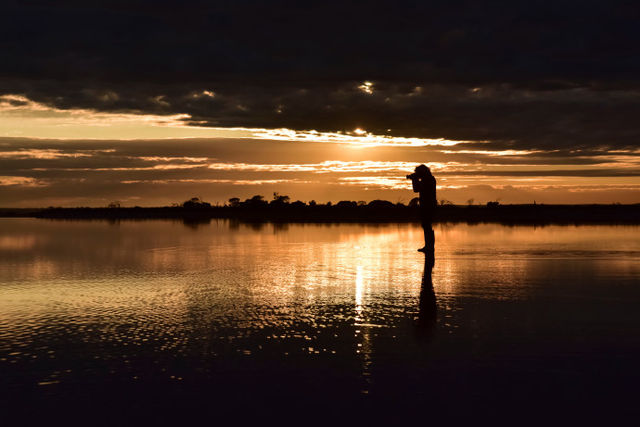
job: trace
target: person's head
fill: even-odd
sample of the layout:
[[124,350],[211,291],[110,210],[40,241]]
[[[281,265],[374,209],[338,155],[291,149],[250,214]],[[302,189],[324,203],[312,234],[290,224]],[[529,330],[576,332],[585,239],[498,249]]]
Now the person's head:
[[431,175],[430,169],[426,166],[427,165],[422,164],[418,166],[417,166],[414,171],[416,176],[420,177],[424,177],[430,175]]

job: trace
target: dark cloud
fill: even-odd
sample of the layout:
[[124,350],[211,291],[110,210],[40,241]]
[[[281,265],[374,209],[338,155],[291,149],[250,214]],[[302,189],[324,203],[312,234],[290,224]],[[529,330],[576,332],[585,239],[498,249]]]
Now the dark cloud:
[[[527,148],[576,147],[637,147],[640,131],[635,119],[640,115],[640,7],[633,1],[526,1],[350,2],[239,1],[7,1],[0,6],[0,93],[17,93],[60,108],[89,108],[105,111],[133,111],[160,114],[189,113],[195,123],[208,125],[353,131],[357,126],[379,134],[489,141],[505,147]],[[357,88],[366,80],[373,82],[372,94]],[[206,89],[215,95],[202,95]]]

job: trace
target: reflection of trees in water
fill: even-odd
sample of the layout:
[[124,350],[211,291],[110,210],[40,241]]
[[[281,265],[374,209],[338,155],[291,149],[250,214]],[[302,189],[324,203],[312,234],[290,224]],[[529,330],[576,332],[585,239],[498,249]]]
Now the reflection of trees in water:
[[274,234],[276,234],[280,232],[285,232],[289,230],[289,223],[283,222],[277,222],[273,223],[273,230]]
[[238,231],[242,227],[248,227],[255,231],[259,231],[263,229],[267,222],[261,221],[246,221],[235,219],[229,219],[228,221],[229,229],[233,231]]
[[266,223],[264,222],[250,222],[246,224],[254,231],[259,231],[263,229]]
[[197,230],[200,226],[204,225],[208,225],[212,222],[210,218],[186,218],[186,217],[182,219],[182,222],[185,226],[194,230]]

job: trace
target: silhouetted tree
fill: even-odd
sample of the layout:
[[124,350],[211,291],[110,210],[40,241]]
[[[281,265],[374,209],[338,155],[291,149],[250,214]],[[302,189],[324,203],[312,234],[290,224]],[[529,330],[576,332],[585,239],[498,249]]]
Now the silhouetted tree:
[[385,200],[374,200],[370,202],[369,202],[367,206],[373,208],[391,208],[395,207],[393,203]]
[[278,194],[280,193],[274,192],[273,195],[273,199],[270,203],[270,205],[281,206],[287,204],[288,204],[290,199],[289,196],[283,195]]
[[236,197],[235,197],[228,199],[230,207],[238,207],[240,204],[240,199]]
[[182,205],[185,208],[210,208],[211,204],[207,202],[205,202],[198,197],[194,197],[189,200],[184,202]]
[[264,206],[268,204],[264,199],[265,198],[261,195],[255,195],[251,198],[246,200],[244,203],[250,206],[256,207],[260,206]]
[[342,200],[344,201],[339,201],[335,206],[339,208],[353,208],[357,207],[357,203],[353,201]]

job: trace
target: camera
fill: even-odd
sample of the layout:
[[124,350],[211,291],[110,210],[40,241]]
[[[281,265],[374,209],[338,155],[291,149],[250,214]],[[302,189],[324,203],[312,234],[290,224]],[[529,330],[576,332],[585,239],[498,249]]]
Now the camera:
[[417,177],[415,173],[411,173],[413,174],[406,175],[406,179],[413,179]]

